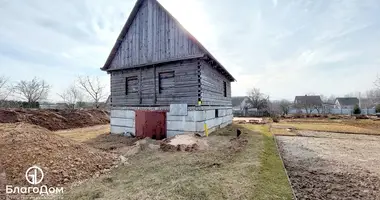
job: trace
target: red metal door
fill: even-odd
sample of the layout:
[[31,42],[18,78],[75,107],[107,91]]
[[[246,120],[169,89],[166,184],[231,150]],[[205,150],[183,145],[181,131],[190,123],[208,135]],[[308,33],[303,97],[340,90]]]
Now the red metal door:
[[148,137],[159,140],[166,138],[166,112],[164,111],[152,111],[140,110],[136,110],[135,113],[135,129],[136,137],[143,138]]

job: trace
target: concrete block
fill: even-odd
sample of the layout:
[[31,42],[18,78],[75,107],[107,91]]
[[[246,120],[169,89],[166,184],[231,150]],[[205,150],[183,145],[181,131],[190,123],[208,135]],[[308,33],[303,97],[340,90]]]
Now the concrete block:
[[135,122],[134,119],[130,119],[116,118],[111,118],[110,121],[111,125],[122,126],[129,127],[133,127],[135,126]]
[[114,134],[123,134],[124,132],[128,132],[135,133],[135,128],[133,127],[127,127],[119,126],[111,125],[111,133]]
[[171,113],[167,113],[167,120],[170,121],[186,121],[193,122],[200,121],[204,121],[204,111],[197,111],[193,110],[195,111],[188,111],[186,116],[174,116],[169,114]]
[[228,115],[232,115],[233,113],[232,109],[227,109],[226,113],[227,112],[226,114]]
[[223,128],[230,124],[231,123],[226,122],[228,123],[224,123],[220,125],[220,128]]
[[115,110],[117,109],[113,110],[112,108],[111,113],[111,118],[123,118],[134,119],[135,117],[135,112],[132,110]]
[[225,109],[219,109],[219,112],[218,110],[219,117],[222,117],[227,115],[227,110]]
[[187,104],[170,104],[170,112],[169,112],[171,116],[186,116],[188,113],[188,108]]
[[205,112],[205,120],[207,120],[215,118],[215,109],[212,110],[202,111]]
[[184,131],[179,131],[171,130],[167,130],[166,136],[167,138],[172,137],[176,135],[187,133]]
[[196,131],[196,122],[179,121],[167,121],[167,130],[184,131],[192,131],[192,132]]

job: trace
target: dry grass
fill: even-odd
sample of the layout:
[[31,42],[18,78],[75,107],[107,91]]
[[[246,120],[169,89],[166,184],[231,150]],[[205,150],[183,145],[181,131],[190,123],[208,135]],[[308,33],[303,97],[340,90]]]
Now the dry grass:
[[93,139],[99,136],[100,135],[105,134],[110,132],[110,126],[108,125],[97,125],[99,126],[94,126],[83,128],[73,129],[57,131],[55,133],[64,137],[72,139],[79,142],[84,142],[88,140]]
[[347,133],[351,133],[370,134],[380,134],[380,130],[376,130],[367,128],[363,128],[355,126],[343,124],[333,123],[281,123],[277,125],[284,126],[293,127],[300,130],[304,130],[323,131],[330,132]]
[[209,149],[206,151],[190,152],[163,152],[159,151],[153,152],[142,152],[128,158],[129,166],[120,166],[109,174],[96,179],[93,179],[65,194],[64,199],[149,199],[255,199],[255,190],[260,162],[259,156],[264,144],[262,135],[243,128],[242,139],[246,139],[248,143],[240,148],[231,147],[230,139],[235,137],[237,126],[233,125],[221,130],[206,138],[209,144]]
[[322,131],[344,133],[348,133],[371,134],[380,134],[380,121],[377,121],[369,119],[357,119],[359,120],[351,119],[342,119],[334,120],[323,118],[315,118],[317,119],[311,118],[313,119],[292,119],[282,120],[281,123],[276,124],[272,124],[272,128],[284,129],[288,127],[293,127],[297,129],[304,130]]
[[293,136],[298,134],[294,131],[287,131],[287,129],[285,128],[273,128],[273,126],[270,130],[273,135],[288,135]]

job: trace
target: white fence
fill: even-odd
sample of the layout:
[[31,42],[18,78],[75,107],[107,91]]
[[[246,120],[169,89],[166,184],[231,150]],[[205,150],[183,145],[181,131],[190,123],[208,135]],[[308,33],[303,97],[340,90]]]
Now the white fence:
[[[318,113],[318,111],[314,109],[311,113],[312,114],[336,114],[349,115],[353,114],[353,110],[351,109],[331,109],[320,111],[320,113]],[[296,114],[298,113],[305,114],[307,113],[305,109],[298,109],[292,108],[289,110],[289,114]],[[370,109],[362,108],[361,110],[361,114],[376,114],[375,109]]]

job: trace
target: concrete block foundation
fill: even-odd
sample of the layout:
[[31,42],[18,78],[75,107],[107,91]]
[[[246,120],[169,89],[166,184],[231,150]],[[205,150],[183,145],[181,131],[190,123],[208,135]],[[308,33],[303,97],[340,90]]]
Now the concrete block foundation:
[[204,134],[204,124],[206,123],[209,133],[211,133],[217,129],[224,127],[232,123],[233,116],[232,113],[232,108],[228,107],[188,107],[182,104],[178,105],[172,105],[168,107],[115,107],[111,108],[111,133],[117,134],[121,134],[128,132],[135,134],[135,110],[166,110],[167,128],[167,137],[171,137],[175,135],[186,133],[198,133],[202,135]]

